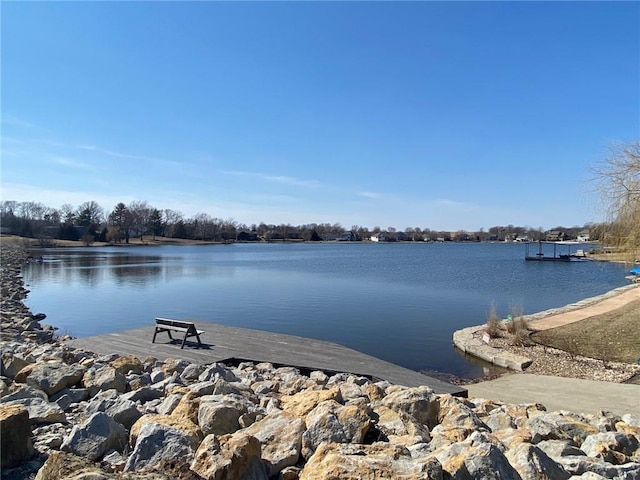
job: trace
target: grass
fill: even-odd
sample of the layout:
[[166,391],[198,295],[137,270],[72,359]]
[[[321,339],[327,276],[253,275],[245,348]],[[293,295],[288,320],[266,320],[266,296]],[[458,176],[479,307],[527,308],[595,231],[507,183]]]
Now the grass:
[[634,364],[640,360],[640,300],[636,300],[616,310],[592,317],[570,324],[533,334],[531,338],[536,342],[543,345],[567,351],[573,355],[580,355],[605,361],[614,361]]

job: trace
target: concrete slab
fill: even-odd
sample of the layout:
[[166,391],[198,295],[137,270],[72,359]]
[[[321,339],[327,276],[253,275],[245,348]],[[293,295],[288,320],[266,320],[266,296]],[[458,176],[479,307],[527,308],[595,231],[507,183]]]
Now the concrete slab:
[[497,379],[464,386],[468,389],[469,397],[482,398],[509,403],[539,403],[545,406],[548,411],[566,410],[581,413],[595,413],[601,410],[609,411],[619,415],[630,413],[640,415],[640,385],[614,383],[561,377],[517,373],[505,375]]

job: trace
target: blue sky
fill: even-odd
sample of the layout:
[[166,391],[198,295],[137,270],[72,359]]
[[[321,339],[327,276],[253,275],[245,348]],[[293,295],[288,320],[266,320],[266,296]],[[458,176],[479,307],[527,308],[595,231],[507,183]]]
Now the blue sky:
[[637,140],[640,132],[640,2],[624,2],[3,2],[1,8],[2,151],[1,182],[3,200],[39,201],[53,207],[95,200],[109,212],[120,201],[146,200],[157,208],[179,210],[188,217],[200,212],[245,223],[340,223],[344,226],[416,227],[447,230],[488,228],[495,225],[574,226],[604,218],[589,184],[589,168],[606,156],[610,143]]

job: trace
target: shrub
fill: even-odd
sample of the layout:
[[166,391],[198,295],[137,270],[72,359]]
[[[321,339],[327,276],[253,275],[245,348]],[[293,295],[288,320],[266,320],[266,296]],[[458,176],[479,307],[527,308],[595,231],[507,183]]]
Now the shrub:
[[486,331],[490,337],[495,338],[500,336],[502,328],[502,324],[500,319],[497,314],[496,309],[494,304],[491,304],[488,315],[488,318],[486,324]]

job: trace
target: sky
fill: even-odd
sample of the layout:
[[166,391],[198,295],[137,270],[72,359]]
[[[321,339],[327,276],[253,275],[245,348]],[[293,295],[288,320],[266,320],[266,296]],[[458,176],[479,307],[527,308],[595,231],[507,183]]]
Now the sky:
[[401,229],[472,230],[507,224],[535,227],[575,226],[603,220],[603,208],[591,184],[592,169],[608,155],[611,144],[640,139],[640,3],[636,2],[71,2],[5,2],[1,3],[1,200],[38,201],[50,207],[96,201],[109,213],[118,202],[147,201],[155,208],[176,210],[188,217],[201,213],[242,223],[293,224],[325,223]]

